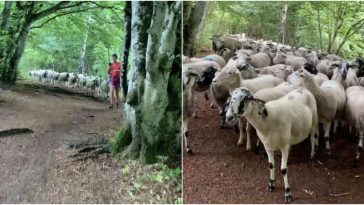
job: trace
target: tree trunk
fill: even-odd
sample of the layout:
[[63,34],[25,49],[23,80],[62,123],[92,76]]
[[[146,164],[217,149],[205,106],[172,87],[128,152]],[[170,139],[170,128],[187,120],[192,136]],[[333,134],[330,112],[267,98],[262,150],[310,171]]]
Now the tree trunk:
[[15,23],[7,25],[8,29],[6,30],[1,30],[1,34],[5,37],[0,40],[0,81],[11,83],[15,83],[17,75],[17,68],[22,54],[24,50],[27,37],[32,21],[31,15],[33,11],[34,6],[34,2],[16,2],[17,12],[12,13],[8,18]]
[[184,32],[183,39],[183,44],[184,48],[183,51],[184,55],[189,56],[191,56],[190,57],[194,55],[194,43],[201,23],[204,17],[206,8],[207,8],[208,2],[206,1],[197,1],[194,7],[191,12],[188,22],[185,26],[183,32]]
[[287,17],[288,3],[286,2],[282,10],[280,26],[279,31],[279,42],[283,44],[285,43],[285,30]]
[[122,69],[121,82],[124,99],[126,99],[128,90],[127,77],[128,62],[131,39],[131,11],[132,9],[130,0],[125,2],[124,13],[124,31],[125,33],[124,42],[122,54],[123,55],[122,60]]
[[88,24],[87,25],[87,29],[84,40],[83,46],[81,51],[80,60],[79,73],[81,74],[85,74],[85,57],[87,45],[87,41],[89,33],[90,26],[92,22],[92,20],[91,13],[90,13],[87,19]]
[[113,152],[122,152],[123,156],[139,160],[144,163],[150,163],[155,161],[157,155],[165,155],[174,156],[180,152],[181,97],[180,72],[170,72],[177,69],[172,68],[172,64],[176,58],[176,53],[180,53],[180,51],[175,51],[178,31],[177,25],[180,24],[181,17],[180,11],[182,2],[140,2],[132,1],[131,30],[131,50],[132,62],[130,70],[131,78],[128,83],[129,87],[126,102],[123,107],[123,120],[122,131],[114,139],[112,145]]
[[318,24],[319,38],[319,43],[321,52],[323,50],[322,41],[322,35],[321,20],[320,13],[320,9],[321,8],[317,7],[317,20]]
[[11,1],[5,1],[3,10],[2,15],[0,26],[0,30],[2,31],[6,31],[8,28],[8,21],[10,14],[11,7],[13,2]]

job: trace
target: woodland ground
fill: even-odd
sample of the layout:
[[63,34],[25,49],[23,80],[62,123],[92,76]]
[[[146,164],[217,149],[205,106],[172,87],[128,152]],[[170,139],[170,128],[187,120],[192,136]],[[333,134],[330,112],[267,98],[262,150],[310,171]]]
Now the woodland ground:
[[[283,177],[279,174],[280,160],[280,153],[276,152],[275,158],[276,166],[276,182],[274,192],[268,192],[267,187],[269,176],[269,167],[263,146],[258,156],[254,152],[246,151],[244,141],[244,147],[237,147],[238,135],[233,129],[218,129],[219,120],[217,108],[210,108],[202,93],[198,93],[196,111],[197,119],[191,119],[189,123],[189,141],[194,154],[189,156],[184,149],[183,158],[183,203],[284,203],[284,190]],[[353,171],[351,167],[356,151],[357,144],[354,139],[350,138],[345,130],[341,130],[331,145],[333,156],[329,157],[323,151],[321,146],[318,158],[319,162],[309,166],[310,144],[309,139],[292,147],[288,162],[288,177],[293,196],[293,203],[364,203],[363,191],[364,175],[364,161],[362,157],[359,161],[359,170]],[[256,140],[255,133],[252,138],[254,145]]]
[[137,202],[154,203],[176,202],[181,190],[176,179],[172,177],[166,178],[164,171],[168,169],[160,163],[152,165],[140,165],[138,162],[112,158],[109,154],[103,154],[99,158],[76,161],[70,157],[74,150],[67,148],[67,142],[87,138],[100,137],[110,139],[120,126],[121,116],[120,110],[109,110],[108,104],[97,99],[77,94],[71,95],[60,93],[55,93],[39,88],[29,87],[35,82],[19,81],[16,86],[0,85],[0,131],[12,128],[29,128],[35,132],[28,134],[19,134],[0,138],[0,203],[133,203]]

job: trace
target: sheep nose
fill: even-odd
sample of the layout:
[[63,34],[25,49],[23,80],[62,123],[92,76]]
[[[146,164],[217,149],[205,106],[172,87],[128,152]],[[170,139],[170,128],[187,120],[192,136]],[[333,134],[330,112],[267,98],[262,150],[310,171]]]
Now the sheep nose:
[[229,122],[233,120],[233,116],[227,116],[226,118],[227,122]]

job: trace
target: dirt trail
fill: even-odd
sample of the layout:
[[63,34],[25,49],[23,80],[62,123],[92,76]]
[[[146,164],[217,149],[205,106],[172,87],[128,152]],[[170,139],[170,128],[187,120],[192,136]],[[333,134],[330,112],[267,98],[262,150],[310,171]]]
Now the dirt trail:
[[[76,95],[72,96],[45,92],[22,86],[20,81],[19,86],[2,86],[0,93],[0,131],[12,128],[28,128],[34,131],[34,133],[26,134],[21,134],[0,138],[0,203],[14,203],[57,202],[52,200],[44,201],[39,197],[40,193],[47,193],[50,189],[45,189],[50,181],[55,180],[49,178],[56,167],[63,166],[59,164],[60,161],[67,163],[67,155],[59,154],[64,151],[67,140],[99,135],[109,139],[120,124],[121,114],[119,110],[109,110],[107,103],[94,100]],[[106,159],[107,162],[112,159]],[[65,202],[61,200],[58,202]]]
[[[268,161],[262,148],[259,155],[247,151],[241,147],[237,147],[238,134],[230,129],[218,129],[219,120],[217,110],[209,107],[209,102],[205,101],[203,94],[198,94],[196,112],[198,119],[191,119],[189,125],[189,139],[194,155],[187,155],[184,150],[183,157],[183,197],[184,203],[284,203],[284,190],[283,179],[276,168],[276,184],[275,191],[271,193],[266,191],[269,175]],[[363,189],[364,177],[364,161],[362,157],[359,163],[359,171],[352,171],[351,166],[356,150],[356,143],[350,140],[344,130],[330,144],[335,156],[328,157],[321,151],[317,157],[322,164],[309,165],[310,145],[308,140],[291,148],[288,164],[288,175],[293,197],[293,203],[364,203]],[[280,168],[280,154],[275,155],[276,167]],[[339,196],[331,196],[343,193],[347,195]],[[253,144],[257,138],[253,136]]]

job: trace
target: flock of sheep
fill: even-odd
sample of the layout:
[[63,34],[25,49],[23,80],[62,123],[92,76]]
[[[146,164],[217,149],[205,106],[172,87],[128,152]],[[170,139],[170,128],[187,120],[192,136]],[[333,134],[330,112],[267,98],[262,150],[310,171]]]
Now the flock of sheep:
[[267,153],[270,171],[270,179],[268,185],[268,191],[274,191],[275,173],[274,150],[280,150],[282,154],[281,172],[284,178],[285,194],[285,202],[290,202],[292,197],[288,182],[287,171],[287,163],[290,147],[310,137],[311,145],[311,159],[315,158],[318,146],[319,124],[323,124],[325,143],[327,153],[331,154],[329,139],[331,124],[334,136],[339,125],[348,127],[350,133],[359,136],[359,141],[354,160],[353,167],[357,169],[357,164],[363,145],[364,121],[364,61],[359,58],[346,60],[336,55],[323,53],[302,47],[297,49],[287,45],[283,45],[270,41],[260,40],[256,41],[239,34],[230,36],[214,36],[212,49],[217,53],[200,58],[183,56],[183,135],[187,153],[193,153],[188,143],[188,120],[195,115],[194,106],[194,96],[196,92],[204,92],[207,100],[210,92],[212,99],[211,106],[216,105],[219,109],[219,114],[221,119],[220,128],[226,127],[226,123],[233,125],[238,124],[239,130],[239,136],[238,145],[242,145],[246,136],[246,149],[251,150],[250,130],[255,129],[258,137],[257,146],[262,143]]
[[58,84],[59,85],[70,88],[74,88],[81,89],[86,91],[90,94],[94,96],[96,91],[97,94],[107,100],[109,90],[108,79],[104,79],[97,77],[93,76],[89,76],[82,74],[77,74],[65,72],[60,73],[52,70],[33,70],[29,72],[30,76],[44,83],[48,83],[54,85]]

